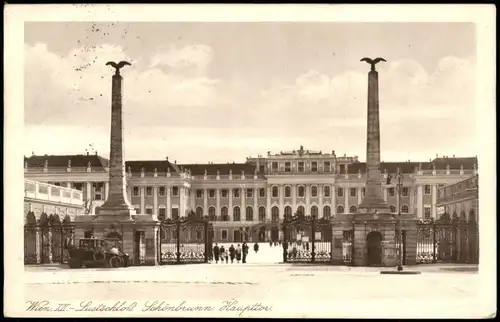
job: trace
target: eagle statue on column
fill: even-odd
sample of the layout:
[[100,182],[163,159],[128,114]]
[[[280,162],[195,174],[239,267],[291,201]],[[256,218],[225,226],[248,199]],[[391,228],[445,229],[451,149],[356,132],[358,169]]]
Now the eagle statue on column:
[[111,66],[115,68],[115,73],[116,75],[120,75],[120,74],[119,70],[125,66],[127,65],[131,66],[132,65],[128,62],[124,61],[120,61],[119,63],[115,63],[115,62],[110,61],[106,63],[106,66]]
[[374,59],[373,59],[366,57],[364,58],[363,58],[359,61],[364,61],[371,65],[371,71],[375,71],[375,65],[381,61],[386,62],[386,60],[384,58],[378,57]]

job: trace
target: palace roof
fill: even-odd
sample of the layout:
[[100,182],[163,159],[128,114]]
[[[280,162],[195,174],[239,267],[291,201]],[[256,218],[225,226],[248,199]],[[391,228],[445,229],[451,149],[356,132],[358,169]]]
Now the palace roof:
[[86,155],[33,155],[29,157],[24,157],[24,160],[28,168],[44,168],[46,163],[48,168],[66,168],[69,164],[72,168],[75,167],[79,167],[83,168],[88,166],[89,162],[93,169],[100,168],[104,170],[107,166],[108,168],[109,160],[100,156],[96,154],[90,154]]
[[[412,173],[420,167],[423,171],[433,170],[435,165],[435,170],[446,170],[448,166],[450,170],[460,170],[463,165],[463,170],[472,170],[477,163],[477,157],[453,158],[444,157],[446,158],[437,158],[429,162],[380,162],[380,171],[385,173],[386,169],[388,173],[397,173],[398,166],[401,173]],[[359,172],[366,173],[366,162],[355,162],[348,164],[347,169],[349,174],[354,174]]]
[[[196,164],[181,164],[173,163],[167,160],[140,160],[136,161],[125,161],[125,170],[137,173],[143,170],[147,173],[158,172],[164,172],[179,173],[188,170],[194,175],[204,175],[206,170],[207,175],[216,175],[218,170],[220,175],[228,175],[230,171],[235,175],[241,175],[242,171],[248,175],[253,174],[256,169],[256,165],[250,162],[240,163],[218,163]],[[380,172],[396,173],[398,168],[402,173],[413,173],[419,169],[427,171],[435,169],[439,171],[447,170],[448,166],[450,170],[460,170],[462,166],[464,170],[472,170],[477,164],[477,157],[443,157],[425,162],[411,162],[407,161],[397,162],[380,162]],[[34,155],[24,158],[25,164],[28,168],[44,168],[46,163],[48,168],[67,168],[69,164],[74,168],[85,168],[90,164],[93,170],[103,170],[109,166],[109,160],[95,154],[89,154],[85,155]],[[353,162],[346,165],[348,174],[366,173],[366,162]]]

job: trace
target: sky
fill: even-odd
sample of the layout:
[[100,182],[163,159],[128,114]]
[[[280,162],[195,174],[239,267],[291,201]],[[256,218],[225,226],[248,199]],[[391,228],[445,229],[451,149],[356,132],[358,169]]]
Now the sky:
[[438,155],[464,157],[477,155],[476,111],[475,100],[476,44],[474,23],[345,23],[269,22],[263,23],[201,22],[108,22],[25,22],[24,154],[83,154],[91,143],[100,156],[109,157],[111,77],[114,72],[105,62],[127,60],[133,64],[123,68],[124,152],[126,160],[177,160],[182,163],[243,162],[246,157],[304,148],[366,159],[367,64],[359,60],[364,57],[384,57],[388,62],[378,64],[381,132],[381,161],[426,161]]

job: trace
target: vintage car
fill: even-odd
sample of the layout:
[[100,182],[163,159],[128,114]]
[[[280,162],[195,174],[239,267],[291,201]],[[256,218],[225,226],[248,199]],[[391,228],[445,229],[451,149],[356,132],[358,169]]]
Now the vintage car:
[[79,240],[79,246],[72,246],[68,248],[69,258],[68,263],[70,268],[80,268],[84,266],[89,268],[94,267],[104,267],[113,268],[126,267],[130,266],[129,255],[121,251],[121,242],[119,239],[103,238],[84,238]]

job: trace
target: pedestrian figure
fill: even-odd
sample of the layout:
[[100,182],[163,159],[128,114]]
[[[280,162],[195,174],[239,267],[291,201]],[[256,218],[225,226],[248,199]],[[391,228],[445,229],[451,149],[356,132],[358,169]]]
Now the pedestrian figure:
[[258,243],[255,243],[254,246],[254,250],[257,255],[259,248],[259,247]]
[[231,261],[232,264],[235,258],[236,252],[236,251],[233,245],[231,245],[229,249],[229,254]]
[[297,257],[297,247],[294,245],[292,249],[292,253],[294,259],[295,258]]
[[218,263],[219,260],[220,250],[217,243],[216,243],[213,249],[213,252],[216,263]]
[[309,250],[309,242],[306,242],[305,247],[308,252]]
[[287,247],[285,243],[283,243],[283,252],[285,259],[284,257],[284,261],[286,261],[286,259],[290,257],[288,253],[288,251]]
[[221,263],[224,263],[225,258],[227,257],[226,251],[223,245],[222,247],[221,245],[220,250],[220,257]]
[[246,263],[246,259],[248,255],[249,248],[247,244],[245,243],[247,242],[244,242],[242,248],[242,263]]
[[269,241],[269,244],[271,248],[273,244],[272,241]]
[[237,263],[239,263],[241,259],[242,255],[242,250],[240,244],[238,244],[236,250],[236,259]]

